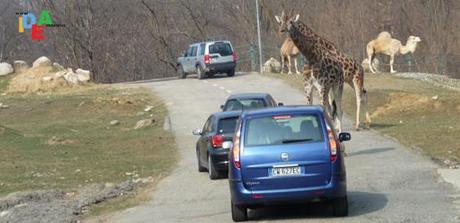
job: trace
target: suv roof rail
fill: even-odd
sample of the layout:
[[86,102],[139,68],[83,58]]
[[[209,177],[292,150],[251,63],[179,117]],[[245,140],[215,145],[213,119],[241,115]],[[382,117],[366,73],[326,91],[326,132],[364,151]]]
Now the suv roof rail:
[[221,41],[228,40],[227,36],[225,35],[218,35],[210,37],[209,37],[205,40],[208,41]]

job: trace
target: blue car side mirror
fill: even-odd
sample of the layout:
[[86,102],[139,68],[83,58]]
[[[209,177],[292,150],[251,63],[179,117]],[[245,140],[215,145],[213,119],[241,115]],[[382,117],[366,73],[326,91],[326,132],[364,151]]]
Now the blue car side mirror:
[[339,140],[340,142],[347,141],[351,140],[351,134],[346,132],[343,132],[339,134]]

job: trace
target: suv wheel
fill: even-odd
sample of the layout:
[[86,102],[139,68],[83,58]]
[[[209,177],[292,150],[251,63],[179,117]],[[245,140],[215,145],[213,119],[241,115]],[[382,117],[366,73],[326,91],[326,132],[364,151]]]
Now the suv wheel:
[[232,203],[231,201],[231,208],[232,216],[232,220],[236,222],[246,221],[248,219],[247,212],[247,208],[243,207],[239,207]]
[[202,166],[202,163],[201,163],[199,151],[197,149],[196,155],[197,153],[197,155],[198,171],[201,172],[205,172],[206,170],[206,168]]
[[181,67],[180,65],[178,68],[179,77],[182,79],[185,79],[187,74],[186,73],[183,69],[182,65]]
[[332,201],[333,215],[337,217],[344,217],[348,215],[348,204],[347,197],[342,197],[344,198],[339,198]]
[[218,179],[220,175],[218,171],[215,168],[212,162],[211,156],[209,154],[208,157],[208,170],[209,176],[211,180]]
[[235,75],[235,69],[233,69],[227,72],[227,76],[231,77]]
[[196,69],[196,71],[198,79],[202,79],[205,77],[205,73],[202,69],[201,66],[197,66]]

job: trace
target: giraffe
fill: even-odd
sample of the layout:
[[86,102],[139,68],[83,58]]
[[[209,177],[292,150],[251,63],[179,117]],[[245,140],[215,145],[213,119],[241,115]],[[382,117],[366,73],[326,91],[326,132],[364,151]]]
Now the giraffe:
[[292,74],[291,69],[291,61],[293,58],[296,72],[296,74],[300,74],[297,63],[297,58],[300,53],[299,49],[296,47],[291,38],[287,37],[289,38],[286,38],[282,45],[280,49],[281,61],[281,73],[285,72],[284,71],[285,62],[287,59],[288,63],[287,65],[288,67],[288,74]]
[[[279,31],[283,33],[287,32],[292,39],[294,43],[308,61],[308,64],[311,68],[311,74],[304,73],[304,90],[308,104],[312,104],[312,91],[314,86],[318,91],[320,96],[320,100],[326,111],[335,118],[337,130],[341,131],[342,110],[341,105],[343,86],[345,82],[349,84],[355,92],[356,102],[356,116],[355,129],[359,131],[361,104],[365,113],[365,126],[369,127],[371,121],[367,108],[367,93],[364,87],[364,72],[362,67],[358,62],[339,51],[334,44],[318,35],[309,27],[305,24],[299,21],[299,14],[293,17],[289,17],[283,10],[281,16],[274,16],[279,25]],[[332,112],[330,105],[335,100],[336,109]],[[331,95],[328,94],[331,90]]]

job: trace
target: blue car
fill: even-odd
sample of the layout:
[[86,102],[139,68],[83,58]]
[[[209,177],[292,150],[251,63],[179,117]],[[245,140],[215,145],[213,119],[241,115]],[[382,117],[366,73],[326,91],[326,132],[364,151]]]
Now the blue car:
[[348,216],[348,207],[346,187],[346,173],[343,156],[343,146],[340,142],[352,139],[349,133],[340,133],[337,138],[331,119],[321,106],[285,106],[243,112],[238,122],[233,142],[227,141],[223,143],[223,148],[230,148],[229,169],[228,175],[231,195],[231,203],[232,217],[234,221],[247,221],[247,209],[273,204],[294,203],[299,203],[315,201],[331,201],[334,216]]

